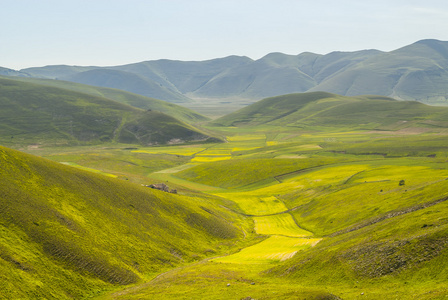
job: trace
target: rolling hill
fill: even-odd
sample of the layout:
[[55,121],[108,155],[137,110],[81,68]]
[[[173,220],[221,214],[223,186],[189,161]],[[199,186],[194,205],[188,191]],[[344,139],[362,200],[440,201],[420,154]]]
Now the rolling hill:
[[210,137],[191,126],[159,111],[147,111],[116,102],[108,99],[63,89],[2,78],[0,78],[0,87],[1,95],[0,99],[1,111],[0,136],[4,144],[15,146],[21,146],[33,144],[89,144],[109,142],[149,145],[153,144],[180,143],[190,141],[205,141]]
[[295,128],[310,128],[318,126],[334,129],[348,127],[356,129],[394,130],[417,127],[421,128],[436,127],[447,128],[448,108],[430,106],[414,101],[398,101],[391,98],[379,96],[368,96],[348,97],[322,92],[311,92],[286,95],[268,98],[262,100],[238,111],[217,119],[212,123],[224,126],[273,126]]
[[156,98],[173,102],[188,101],[187,97],[194,99],[211,99],[224,98],[230,101],[255,100],[289,93],[313,91],[323,91],[348,96],[355,96],[368,94],[387,96],[402,100],[415,100],[429,104],[447,105],[448,59],[448,42],[428,39],[420,41],[393,51],[385,52],[374,50],[366,50],[350,52],[333,52],[323,55],[306,52],[296,55],[290,55],[279,53],[271,53],[257,60],[235,56],[205,61],[189,62],[166,60],[149,61],[120,66],[106,67],[49,66],[38,68],[28,68],[20,71],[39,77],[66,79],[93,85],[113,87]]
[[124,181],[80,170],[0,146],[0,180],[2,184],[0,192],[0,295],[2,299],[74,299],[87,298],[118,286],[140,282],[167,268],[201,259],[224,249],[243,236],[239,225],[247,226],[242,218],[215,204],[218,200],[205,197],[190,197],[158,191]]
[[147,110],[154,110],[159,111],[187,123],[192,124],[208,120],[208,118],[194,111],[184,107],[168,102],[128,92],[122,90],[100,87],[59,80],[32,78],[18,78],[16,77],[13,79],[46,86],[55,87],[100,97],[106,98],[125,104]]

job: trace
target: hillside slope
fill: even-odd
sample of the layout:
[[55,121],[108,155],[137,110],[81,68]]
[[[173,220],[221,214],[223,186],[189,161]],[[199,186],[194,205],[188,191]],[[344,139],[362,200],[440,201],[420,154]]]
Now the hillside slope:
[[260,125],[277,126],[284,126],[300,128],[305,128],[316,126],[339,128],[346,126],[359,129],[394,130],[412,127],[429,127],[433,126],[447,128],[448,108],[433,107],[414,101],[397,101],[393,99],[379,96],[368,96],[348,97],[322,92],[307,93],[292,94],[264,99],[233,113],[216,120],[212,123],[227,126],[256,126]]
[[405,100],[418,100],[422,102],[434,104],[446,104],[446,87],[448,80],[448,42],[433,40],[423,40],[408,46],[372,57],[347,69],[323,81],[309,91],[325,91],[350,96],[365,94],[383,95]]
[[[305,181],[311,181],[324,173],[343,177],[344,172],[355,174],[346,180],[333,180],[332,185],[308,201],[305,201],[307,189],[298,194],[285,196],[285,200],[296,205],[302,201],[303,205],[294,211],[294,216],[301,221],[301,225],[326,237],[312,249],[299,252],[292,258],[266,273],[270,275],[300,279],[302,283],[312,285],[322,281],[325,286],[349,285],[344,291],[352,295],[339,295],[345,299],[355,299],[363,292],[368,299],[394,298],[425,299],[440,299],[446,296],[448,244],[448,224],[446,216],[448,205],[446,170],[436,169],[419,166],[408,166],[413,162],[407,162],[402,165],[394,165],[390,162],[379,167],[361,166],[361,171],[354,173],[356,168],[329,168],[322,172],[308,173]],[[403,177],[407,181],[400,186],[399,182]]]
[[163,113],[155,111],[146,111],[116,102],[108,99],[62,89],[0,78],[0,104],[2,108],[0,112],[0,136],[4,144],[17,146],[33,144],[67,144],[114,142],[121,142],[147,145],[174,142],[178,143],[182,142],[199,140],[204,141],[210,138],[191,126]]
[[208,118],[190,109],[168,102],[117,89],[94,86],[67,81],[35,78],[18,78],[14,77],[9,79],[19,80],[36,84],[60,88],[99,97],[107,98],[124,104],[147,110],[154,110],[162,112],[175,118],[191,124],[206,121]]
[[226,247],[223,242],[230,244],[243,236],[239,226],[243,224],[241,218],[204,197],[190,197],[162,192],[73,168],[2,147],[0,147],[0,179],[2,183],[0,203],[0,296],[7,299],[74,299],[85,298],[116,285],[124,285],[137,282],[165,268],[199,259]]

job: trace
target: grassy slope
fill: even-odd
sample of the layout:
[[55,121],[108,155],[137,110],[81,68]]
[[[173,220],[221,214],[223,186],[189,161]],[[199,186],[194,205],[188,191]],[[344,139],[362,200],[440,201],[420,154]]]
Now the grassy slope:
[[[364,293],[371,299],[398,297],[402,298],[437,299],[446,295],[447,265],[448,224],[446,216],[447,206],[446,201],[433,206],[405,214],[388,214],[389,218],[380,221],[353,231],[330,238],[325,239],[310,251],[305,251],[297,254],[294,258],[273,270],[273,274],[299,278],[302,282],[315,285],[319,282],[333,286],[333,290],[340,289],[339,295],[344,298],[354,298],[356,294]],[[426,201],[441,199],[442,195],[428,194]],[[341,289],[340,285],[347,285]]]
[[[302,142],[282,143],[282,134],[272,134],[280,144],[246,151],[238,151],[239,156],[228,161],[207,163],[200,166],[207,184],[226,187],[215,194],[233,200],[246,213],[255,215],[276,214],[264,217],[254,217],[257,233],[273,235],[280,234],[285,238],[270,237],[263,242],[233,255],[167,273],[137,289],[105,299],[150,299],[156,295],[168,299],[185,299],[205,296],[212,299],[227,298],[241,299],[247,297],[266,299],[337,299],[330,294],[346,299],[361,297],[368,299],[392,298],[407,299],[437,299],[446,295],[446,269],[448,222],[446,217],[448,173],[445,156],[428,157],[425,149],[417,149],[412,153],[408,152],[406,140],[424,144],[426,148],[447,138],[440,135],[402,136],[392,151],[397,156],[399,152],[405,157],[388,158],[378,155],[365,155],[366,143],[357,142],[364,140],[380,149],[388,137],[372,138],[372,133],[336,133],[324,132],[317,136],[303,137]],[[295,156],[301,159],[284,159],[293,164],[308,160],[311,155],[310,162],[331,158],[340,164],[328,164],[283,176],[277,176],[278,181],[257,181],[248,186],[243,185],[254,174],[274,174],[282,169],[282,160],[274,157]],[[314,234],[315,238],[323,238],[316,246],[300,248],[300,241],[288,237],[302,234],[294,222]],[[236,148],[250,140],[261,135],[239,130],[241,135],[229,138],[229,149]],[[310,151],[303,144],[321,140],[329,136],[338,136],[338,142],[325,144],[323,148]],[[330,145],[343,144],[351,149],[351,154],[334,154]],[[281,263],[277,261],[292,255],[295,250],[299,252],[292,258]],[[270,157],[271,164],[266,160],[256,157]],[[241,168],[232,167],[232,161]],[[278,169],[274,165],[277,159],[279,164]],[[192,168],[179,173],[195,170]],[[295,222],[286,220],[293,217]],[[303,242],[315,242],[307,239]]]
[[[207,163],[197,167],[206,183],[229,188],[211,188],[211,193],[232,200],[241,208],[231,208],[254,216],[254,230],[261,234],[274,235],[262,243],[233,255],[173,270],[133,289],[104,296],[104,299],[150,299],[156,297],[167,299],[209,298],[213,299],[230,298],[240,299],[246,297],[270,299],[306,298],[315,299],[337,295],[344,299],[355,299],[363,293],[366,299],[390,298],[411,299],[416,295],[422,299],[433,299],[446,294],[446,208],[446,202],[433,203],[448,196],[446,192],[448,174],[443,146],[447,136],[439,134],[407,135],[394,132],[395,137],[367,132],[333,132],[329,130],[318,133],[298,135],[286,128],[284,133],[277,130],[263,133],[244,127],[221,129],[232,134],[225,144],[182,147],[149,148],[145,151],[159,155],[165,151],[173,155],[192,156],[206,155],[232,157],[227,161]],[[435,156],[427,157],[432,145],[436,145],[439,149]],[[383,150],[386,156],[368,152],[369,147]],[[300,171],[278,176],[278,172],[289,171],[291,166]],[[181,184],[188,181],[173,181],[175,174],[169,173],[165,179]],[[302,241],[296,236],[307,235],[311,232],[315,237]],[[295,251],[299,251],[293,258],[282,263],[278,262],[293,255]],[[314,248],[305,242],[314,243],[323,238]],[[384,149],[382,145],[394,145],[391,149]],[[273,267],[272,271],[259,273]],[[311,168],[302,169],[308,163]],[[180,172],[192,171],[195,167]]]
[[275,181],[275,177],[284,174],[302,170],[336,162],[337,160],[330,158],[321,158],[319,159],[309,159],[305,160],[289,159],[238,159],[219,161],[201,165],[176,173],[176,176],[188,180],[208,185],[226,188],[236,188],[246,186],[258,182],[262,182],[266,180],[271,181]]
[[0,286],[2,296],[8,299],[25,298],[81,298],[116,285],[133,283],[165,268],[202,258],[221,249],[226,249],[242,235],[239,226],[244,225],[246,221],[215,205],[206,197],[189,197],[161,192],[72,168],[2,147],[0,151],[0,179],[2,183],[0,213]]
[[[422,299],[433,299],[446,296],[446,250],[448,231],[446,215],[448,176],[446,161],[446,135],[409,133],[397,129],[391,137],[379,133],[337,134],[324,132],[312,139],[317,140],[335,140],[331,142],[320,142],[323,148],[310,152],[303,148],[306,138],[302,138],[302,142],[281,144],[248,151],[240,151],[239,159],[243,162],[249,157],[281,157],[293,154],[317,157],[344,150],[333,159],[346,157],[360,162],[347,162],[337,165],[329,165],[299,173],[278,177],[279,183],[258,182],[248,190],[233,189],[229,197],[246,209],[250,203],[257,203],[250,208],[260,210],[273,195],[275,202],[284,202],[302,228],[312,231],[316,235],[325,239],[315,247],[299,253],[292,259],[268,272],[270,280],[275,281],[279,275],[292,290],[295,285],[326,289],[344,298],[353,299],[365,292],[366,299],[390,298],[394,297],[411,298],[415,295]],[[233,182],[245,181],[250,174],[269,174],[274,169],[267,164],[260,162],[255,170],[246,171],[247,167],[234,170]],[[229,179],[219,175],[214,182],[209,179],[209,184],[224,186]],[[210,163],[201,167],[204,171],[209,167],[213,170],[218,163]],[[439,126],[430,126],[434,122],[426,122],[428,128],[440,130]],[[275,131],[275,136],[281,141],[281,134]],[[417,107],[424,107],[417,103],[411,103]],[[254,134],[246,133],[248,139]],[[225,197],[227,193],[223,192],[219,196]],[[251,295],[257,295],[254,288]],[[219,164],[229,164],[228,160]],[[182,172],[192,172],[194,168]]]
[[205,121],[208,119],[207,118],[191,110],[172,103],[120,90],[102,87],[88,85],[67,81],[31,78],[13,78],[16,80],[21,80],[25,82],[28,82],[70,90],[87,94],[94,96],[106,98],[122,103],[147,110],[149,109],[159,111],[167,114],[178,119],[188,123],[193,123]]
[[445,121],[448,113],[447,108],[433,107],[411,101],[395,101],[389,98],[378,96],[347,97],[321,92],[293,94],[269,98],[260,101],[236,112],[215,120],[213,124],[220,124],[226,126],[254,126],[258,125],[285,126],[300,128],[315,126],[321,126],[329,128],[346,127],[353,129],[370,129],[393,130],[411,127],[428,127],[432,123],[437,126],[444,127],[448,125]]
[[163,113],[155,111],[145,111],[104,98],[52,87],[44,86],[1,78],[0,83],[2,108],[1,113],[2,123],[0,129],[0,135],[5,144],[12,145],[26,145],[34,143],[53,143],[57,144],[76,143],[98,143],[114,141],[129,143],[139,143],[143,144],[166,143],[171,140],[183,141],[208,139],[208,137],[191,126]]
[[[312,248],[306,247],[291,259],[264,273],[258,273],[279,263],[274,263],[245,267],[239,263],[250,258],[259,261],[263,255],[271,256],[264,248],[275,248],[286,242],[270,239],[254,248],[257,252],[243,251],[238,255],[219,260],[231,264],[202,263],[167,273],[131,292],[110,297],[126,299],[151,299],[157,296],[169,299],[182,299],[206,296],[210,298],[243,298],[247,296],[270,299],[287,299],[293,297],[311,298],[328,297],[333,293],[345,299],[355,299],[361,296],[367,299],[390,298],[412,298],[431,299],[446,296],[446,257],[447,233],[446,205],[448,177],[446,162],[446,136],[439,133],[443,131],[443,114],[434,113],[429,120],[423,117],[411,126],[436,130],[439,134],[406,135],[395,123],[382,123],[388,131],[366,132],[334,132],[328,124],[325,131],[311,135],[285,128],[283,133],[276,127],[270,132],[259,133],[269,127],[222,128],[224,132],[232,132],[229,143],[215,146],[197,147],[189,152],[195,155],[232,156],[231,160],[208,163],[174,174],[188,174],[185,178],[231,189],[227,191],[221,189],[217,195],[234,200],[244,212],[262,215],[266,213],[265,209],[291,210],[284,214],[254,218],[257,232],[273,234],[300,235],[293,223],[324,239]],[[415,116],[421,105],[412,103],[402,111],[398,118]],[[343,125],[347,131],[358,127],[357,122]],[[176,153],[176,147],[169,147],[170,153]],[[400,137],[396,137],[388,138],[389,132]],[[380,113],[384,116],[391,113],[386,110]],[[180,154],[188,149],[178,148]],[[380,152],[369,152],[369,147]],[[329,102],[343,101],[338,98]]]

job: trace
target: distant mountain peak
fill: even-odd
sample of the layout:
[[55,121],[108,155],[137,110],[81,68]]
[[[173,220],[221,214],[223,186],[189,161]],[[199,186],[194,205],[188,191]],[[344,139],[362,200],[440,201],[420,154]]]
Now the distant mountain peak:
[[423,39],[421,40],[420,40],[414,43],[417,44],[425,44],[430,45],[444,43],[447,43],[437,39]]

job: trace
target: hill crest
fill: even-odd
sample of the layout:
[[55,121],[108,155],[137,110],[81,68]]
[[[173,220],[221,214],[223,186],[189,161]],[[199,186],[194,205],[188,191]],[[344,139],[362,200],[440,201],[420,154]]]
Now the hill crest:
[[253,126],[284,126],[297,129],[312,128],[317,126],[341,128],[347,127],[373,130],[377,129],[386,130],[416,126],[421,127],[427,127],[428,122],[442,123],[448,116],[448,108],[435,107],[426,105],[415,101],[398,101],[394,99],[382,96],[365,96],[349,97],[323,92],[311,92],[291,94],[268,98],[259,101],[240,110],[215,120],[211,123],[220,126],[236,126],[240,127]]

